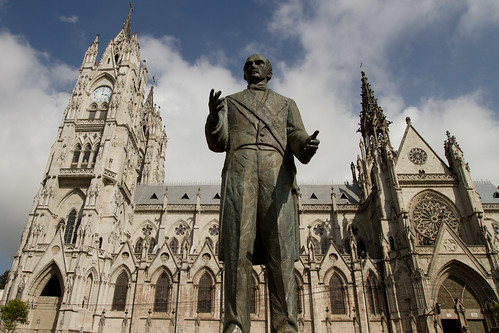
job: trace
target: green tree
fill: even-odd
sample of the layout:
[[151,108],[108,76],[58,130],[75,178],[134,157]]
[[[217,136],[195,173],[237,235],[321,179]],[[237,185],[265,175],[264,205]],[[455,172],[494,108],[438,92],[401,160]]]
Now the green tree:
[[0,308],[0,312],[1,326],[0,331],[7,333],[15,332],[17,324],[19,323],[23,324],[27,323],[28,315],[29,311],[27,305],[23,301],[16,299],[11,300],[5,305]]
[[497,319],[495,320],[499,320],[499,302],[496,302],[493,307],[493,311],[494,317]]
[[9,271],[10,270],[6,270],[1,276],[0,274],[0,289],[4,289],[7,282]]

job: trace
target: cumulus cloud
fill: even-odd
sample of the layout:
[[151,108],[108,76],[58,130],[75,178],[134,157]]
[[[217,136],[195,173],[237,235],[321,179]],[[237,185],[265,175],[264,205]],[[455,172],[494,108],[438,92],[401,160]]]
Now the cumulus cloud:
[[[484,102],[480,91],[471,91],[464,95],[446,99],[439,96],[425,96],[416,104],[409,105],[400,94],[405,87],[396,83],[397,74],[391,71],[392,52],[402,40],[409,41],[424,29],[431,31],[442,19],[452,17],[459,27],[450,38],[466,38],[466,32],[479,30],[485,13],[491,13],[489,22],[496,21],[497,5],[491,0],[482,5],[475,1],[438,2],[427,0],[415,2],[394,2],[387,6],[381,1],[358,2],[345,0],[327,1],[290,0],[279,5],[268,23],[268,33],[292,40],[303,49],[303,58],[291,63],[281,60],[289,58],[260,41],[250,40],[240,52],[249,54],[262,49],[269,51],[273,57],[274,76],[270,84],[271,88],[284,95],[294,98],[300,108],[304,122],[310,133],[319,128],[321,145],[315,158],[305,167],[298,166],[301,181],[340,182],[351,179],[349,164],[356,159],[359,150],[358,117],[360,110],[360,63],[362,62],[381,106],[392,123],[390,129],[393,146],[397,149],[406,125],[405,117],[410,116],[414,127],[444,160],[443,145],[446,129],[457,137],[475,179],[489,179],[499,186],[499,176],[496,171],[499,164],[499,143],[494,139],[499,131],[498,110],[493,110]],[[2,213],[1,253],[0,266],[8,266],[17,247],[21,229],[25,226],[32,199],[39,185],[51,145],[69,97],[61,87],[75,80],[76,74],[72,67],[64,64],[49,62],[50,55],[40,54],[20,38],[4,32],[0,34],[1,61],[0,92],[0,123],[7,124],[0,134],[1,159],[0,172],[5,190],[0,192],[0,209]],[[209,151],[204,138],[204,125],[208,110],[207,103],[210,89],[222,90],[224,96],[245,88],[241,73],[231,73],[225,59],[234,60],[224,53],[200,54],[195,62],[187,62],[181,52],[181,40],[168,36],[160,38],[139,34],[142,57],[146,59],[150,76],[156,77],[155,102],[159,105],[167,128],[166,177],[167,182],[186,181],[219,181],[224,155]]]
[[59,20],[63,22],[70,23],[72,23],[73,24],[78,22],[78,16],[74,15],[70,15],[72,16],[59,16]]
[[166,175],[167,181],[218,181],[220,177],[220,172],[224,157],[220,154],[215,154],[208,150],[204,137],[204,125],[208,112],[208,97],[211,89],[222,90],[224,95],[241,89],[241,80],[233,78],[229,70],[202,57],[193,64],[189,64],[182,58],[176,41],[170,37],[158,39],[143,35],[140,39],[141,49],[141,55],[146,59],[149,72],[156,77],[155,102],[161,106],[163,119],[167,128],[168,142],[166,162]]
[[[4,32],[0,36],[0,47],[3,51],[1,56],[0,67],[1,76],[0,83],[0,99],[2,103],[0,110],[0,123],[5,124],[0,134],[0,150],[3,157],[0,161],[0,174],[4,190],[0,191],[0,204],[2,232],[0,236],[0,266],[9,267],[18,245],[22,230],[26,224],[33,197],[37,191],[52,143],[64,109],[69,99],[69,95],[53,89],[53,83],[57,81],[68,81],[68,66],[56,65],[56,71],[52,71],[53,68],[44,66],[39,60],[47,57],[32,48],[20,37]],[[73,80],[77,77],[73,69]]]

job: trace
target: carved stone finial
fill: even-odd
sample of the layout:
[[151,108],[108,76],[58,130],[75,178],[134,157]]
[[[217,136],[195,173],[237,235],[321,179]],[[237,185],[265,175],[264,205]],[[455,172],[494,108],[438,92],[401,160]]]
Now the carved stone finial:
[[411,125],[411,118],[409,117],[407,117],[405,118],[406,122],[407,125]]

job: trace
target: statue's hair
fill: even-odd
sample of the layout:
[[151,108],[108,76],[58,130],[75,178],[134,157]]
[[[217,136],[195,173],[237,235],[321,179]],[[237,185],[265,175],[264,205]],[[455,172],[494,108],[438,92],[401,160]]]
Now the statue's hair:
[[[273,75],[271,62],[265,57],[258,54],[253,54],[246,59],[248,59],[253,56],[256,55],[260,56],[265,59],[265,60],[267,67],[267,82],[271,80],[272,76]],[[244,73],[244,78],[247,82],[247,80]],[[244,72],[244,65],[243,67],[243,74]],[[245,63],[246,65],[246,62]]]

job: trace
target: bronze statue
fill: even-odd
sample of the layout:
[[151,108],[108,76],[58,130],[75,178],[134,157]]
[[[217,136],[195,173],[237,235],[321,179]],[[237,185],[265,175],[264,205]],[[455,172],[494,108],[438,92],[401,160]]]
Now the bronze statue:
[[267,83],[272,77],[271,63],[264,57],[256,54],[249,57],[244,66],[244,77],[248,84],[247,89],[221,99],[221,91],[211,90],[209,100],[209,113],[205,128],[208,147],[215,152],[226,152],[225,164],[222,173],[222,190],[220,216],[220,246],[219,257],[224,263],[224,300],[225,304],[223,332],[250,332],[250,306],[253,264],[265,264],[267,271],[271,316],[271,332],[297,332],[297,315],[296,284],[294,274],[294,261],[298,259],[299,241],[294,155],[301,163],[307,164],[318,149],[317,131],[311,136],[305,131],[298,108],[293,100],[282,96],[267,88]]

